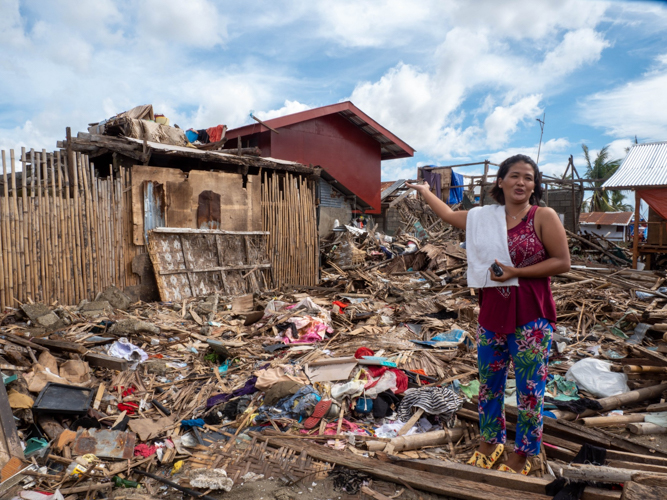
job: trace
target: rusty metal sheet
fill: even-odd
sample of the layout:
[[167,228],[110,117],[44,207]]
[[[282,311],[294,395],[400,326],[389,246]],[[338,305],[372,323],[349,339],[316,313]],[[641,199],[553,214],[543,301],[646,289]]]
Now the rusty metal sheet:
[[114,431],[103,429],[96,429],[79,429],[72,445],[72,453],[76,456],[78,456],[92,453],[100,458],[111,458],[128,460],[132,458],[134,449],[136,442],[136,434],[132,432]]

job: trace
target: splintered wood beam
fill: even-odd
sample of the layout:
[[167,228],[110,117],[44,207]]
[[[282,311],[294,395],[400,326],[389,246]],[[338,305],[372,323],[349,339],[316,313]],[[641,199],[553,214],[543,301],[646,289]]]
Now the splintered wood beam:
[[189,273],[194,273],[211,272],[222,271],[220,272],[228,271],[245,270],[257,268],[267,269],[271,267],[271,264],[249,264],[247,265],[240,265],[220,267],[213,267],[201,269],[188,269],[166,270],[158,272],[161,275],[182,274]]
[[[476,472],[478,480],[471,480],[405,468],[400,466],[327,448],[316,444],[306,443],[301,441],[270,437],[255,433],[250,434],[260,440],[268,440],[270,444],[302,452],[306,451],[311,458],[334,464],[338,464],[351,469],[359,470],[379,479],[400,484],[405,484],[411,487],[437,494],[467,500],[487,500],[491,498],[505,500],[517,500],[517,490],[507,486],[495,486],[498,485],[518,485],[523,483],[512,475],[496,471],[488,471],[483,475],[485,482],[479,480],[481,469],[476,469],[471,466],[467,466],[473,476]],[[527,484],[523,486],[531,489],[529,498],[537,500],[546,500],[552,497],[539,493],[534,485]],[[542,492],[544,486],[539,485]]]

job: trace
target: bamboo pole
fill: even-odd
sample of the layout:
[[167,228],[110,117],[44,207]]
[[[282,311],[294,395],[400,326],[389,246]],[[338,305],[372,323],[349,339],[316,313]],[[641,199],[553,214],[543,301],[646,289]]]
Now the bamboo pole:
[[66,299],[64,273],[64,263],[66,255],[62,247],[62,239],[61,234],[62,230],[59,213],[59,193],[56,181],[56,167],[57,157],[55,152],[52,152],[50,156],[51,160],[50,164],[51,204],[51,218],[53,226],[52,233],[52,243],[54,248],[55,262],[55,278],[56,300],[63,304],[68,304]]
[[27,195],[27,157],[25,147],[21,147],[21,153],[22,173],[21,178],[22,198],[21,196],[22,212],[22,236],[24,248],[24,261],[26,281],[26,293],[29,298],[34,299],[34,293],[33,289],[34,283],[32,275],[31,249],[30,238],[30,224],[29,205]]
[[45,238],[44,215],[42,181],[43,177],[42,172],[45,159],[45,149],[40,153],[36,153],[36,159],[37,163],[36,168],[36,183],[37,187],[36,210],[37,242],[37,246],[40,263],[41,291],[41,300],[45,302],[48,300],[49,294],[48,272],[47,265],[48,258],[47,253],[47,249],[45,245],[46,237]]
[[43,297],[42,293],[41,266],[39,250],[38,234],[38,219],[36,193],[35,189],[36,177],[36,164],[37,160],[34,149],[30,149],[31,174],[30,191],[30,204],[29,208],[30,220],[31,259],[33,264],[32,267],[34,283],[35,301],[40,301]]
[[53,239],[54,239],[51,201],[52,201],[49,178],[49,159],[53,162],[52,155],[44,154],[43,172],[44,186],[44,197],[45,217],[42,223],[48,225],[45,229],[46,240],[46,244],[48,259],[49,291],[49,302],[52,303],[56,300],[57,294],[57,268],[56,264],[57,260],[56,254],[56,250]]
[[[126,217],[123,221],[123,234],[121,240],[121,246],[122,252],[121,259],[122,265],[121,272],[123,288],[129,284],[127,279],[126,270],[127,266],[126,263],[129,238],[132,236],[130,220]],[[129,174],[126,168],[123,168],[123,174],[120,194],[123,200],[122,207],[123,210],[122,215],[127,215],[127,211],[131,206],[128,202],[128,198],[132,193],[127,191],[128,185],[129,184],[128,179]]]
[[109,230],[110,242],[110,249],[112,257],[111,276],[111,283],[114,285],[118,285],[117,280],[116,267],[117,257],[115,241],[115,220],[114,216],[115,212],[114,207],[115,207],[114,200],[115,182],[113,166],[110,166],[110,172],[109,181],[107,189],[108,206],[110,222]]
[[62,274],[61,279],[63,286],[63,299],[65,304],[73,304],[74,300],[71,294],[70,263],[71,254],[68,245],[68,230],[65,222],[64,209],[63,205],[65,201],[63,192],[62,159],[60,149],[55,153],[56,163],[56,177],[57,187],[56,196],[58,217],[59,221],[58,242],[62,255]]
[[78,298],[78,282],[76,270],[77,268],[77,261],[76,240],[74,232],[74,217],[71,209],[72,205],[70,186],[71,184],[69,176],[70,167],[68,166],[69,158],[67,154],[62,158],[64,163],[62,172],[63,176],[63,186],[64,190],[63,205],[63,210],[65,218],[67,237],[68,250],[70,254],[69,258],[70,268],[70,278],[71,282],[70,289],[71,294],[70,303],[75,304]]
[[100,203],[104,196],[103,191],[102,182],[96,172],[93,171],[94,177],[93,177],[95,188],[95,196],[94,203],[97,214],[97,230],[98,236],[97,240],[100,280],[100,290],[104,290],[108,285],[108,278],[107,271],[108,257],[105,234],[107,227],[107,223],[103,205]]
[[13,298],[17,301],[24,299],[24,277],[25,269],[22,263],[23,242],[20,236],[20,221],[17,198],[16,174],[15,153],[13,149],[10,150],[11,186],[12,184],[11,201],[12,233],[11,237],[14,250],[14,257],[13,261],[15,266],[16,294]]
[[[608,411],[613,410],[625,405],[642,401],[659,396],[663,391],[667,390],[667,383],[657,385],[635,390],[626,393],[597,400],[604,411]],[[565,420],[573,420],[579,417],[593,416],[596,412],[592,410],[587,410],[580,415],[571,412],[555,410],[553,412],[557,418]]]
[[642,435],[655,434],[667,434],[667,428],[659,425],[647,422],[638,422],[636,423],[631,423],[627,424],[627,429],[634,434]]
[[84,235],[86,243],[86,268],[88,275],[87,299],[92,299],[96,292],[97,288],[93,246],[92,227],[93,223],[90,202],[90,191],[87,174],[86,157],[82,154],[79,159],[81,160],[78,164],[80,179],[83,190],[82,208],[84,215]]
[[5,255],[6,255],[7,247],[4,228],[4,213],[5,215],[4,207],[0,203],[0,211],[2,212],[0,215],[0,253],[2,260],[0,260],[0,310],[3,311],[8,304],[6,300],[7,285],[8,283],[5,264],[6,260]]
[[601,427],[624,426],[629,423],[644,422],[645,416],[644,414],[631,414],[627,415],[616,415],[601,417],[587,417],[581,419],[585,427]]
[[96,194],[95,192],[96,186],[94,174],[94,166],[90,164],[88,157],[84,156],[84,167],[85,175],[87,180],[86,185],[90,187],[88,193],[89,219],[92,254],[91,266],[93,270],[94,284],[93,293],[101,292],[99,263],[101,259],[98,259],[99,251],[99,243],[98,230],[99,220],[95,202]]
[[78,168],[78,164],[80,160],[80,153],[76,153],[74,161],[75,162],[72,166],[73,177],[72,182],[73,198],[72,209],[74,216],[74,222],[77,257],[77,264],[76,268],[78,277],[80,281],[79,294],[77,298],[77,302],[83,299],[86,295],[88,287],[87,280],[87,274],[84,269],[85,263],[85,253],[83,239],[83,224],[82,224]]
[[3,211],[3,263],[6,273],[6,305],[12,307],[14,306],[13,298],[14,294],[14,286],[12,257],[10,241],[11,229],[9,205],[8,198],[9,198],[7,172],[6,157],[4,149],[1,154],[2,159],[4,194],[2,205]]

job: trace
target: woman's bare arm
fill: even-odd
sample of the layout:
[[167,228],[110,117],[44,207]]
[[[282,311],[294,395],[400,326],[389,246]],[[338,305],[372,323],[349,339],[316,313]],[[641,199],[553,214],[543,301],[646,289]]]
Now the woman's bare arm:
[[438,198],[435,194],[431,192],[428,184],[425,182],[422,184],[416,184],[406,183],[407,187],[414,189],[421,194],[424,200],[442,220],[457,228],[465,230],[468,211],[454,211],[444,202]]

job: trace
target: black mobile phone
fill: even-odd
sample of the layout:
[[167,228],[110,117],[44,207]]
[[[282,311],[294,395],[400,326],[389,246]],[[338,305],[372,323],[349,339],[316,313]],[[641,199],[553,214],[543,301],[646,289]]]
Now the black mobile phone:
[[496,263],[494,262],[491,266],[491,268],[493,271],[496,277],[498,277],[502,276],[504,272],[503,271],[501,267]]

